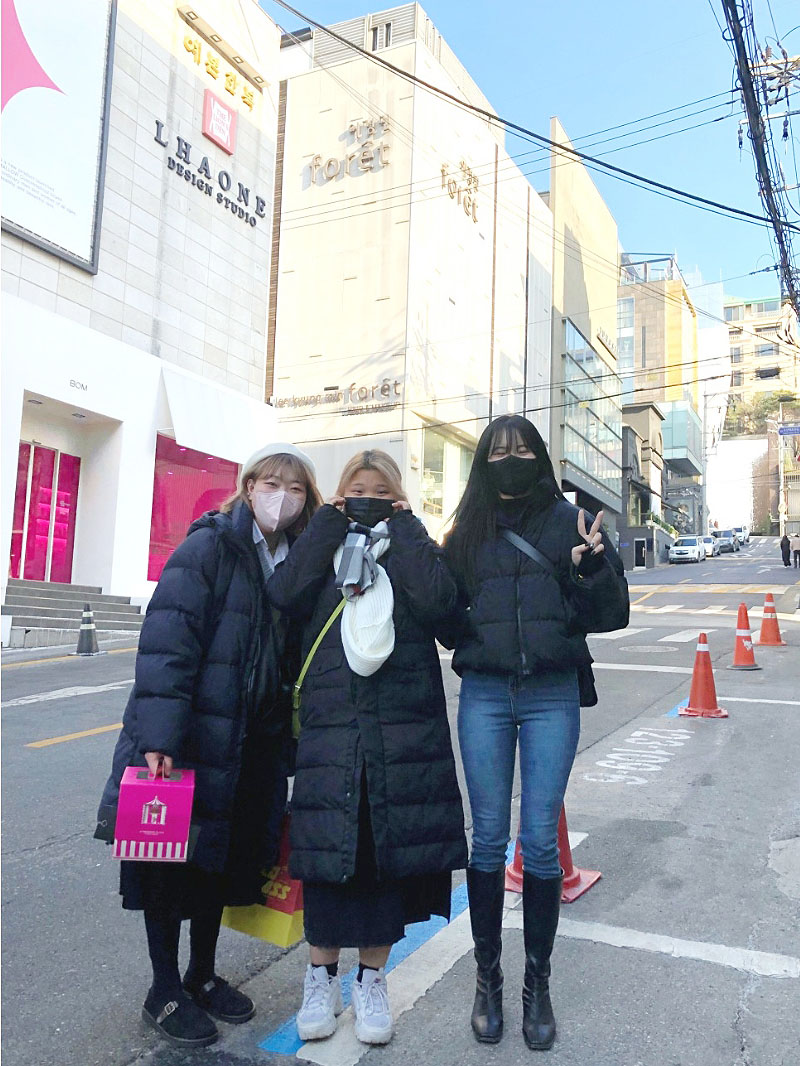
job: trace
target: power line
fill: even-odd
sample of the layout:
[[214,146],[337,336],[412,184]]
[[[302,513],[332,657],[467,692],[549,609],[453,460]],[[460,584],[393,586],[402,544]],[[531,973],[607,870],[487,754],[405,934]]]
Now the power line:
[[[572,147],[558,143],[521,125],[478,106],[461,100],[456,96],[396,66],[377,54],[370,52],[294,8],[284,0],[274,0],[282,7],[373,63],[381,66],[403,79],[464,110],[474,113],[492,124],[496,124],[513,131],[520,136],[548,146],[560,154],[566,154],[583,162],[591,169],[597,169],[636,187],[644,186],[659,194],[722,213],[759,225],[772,224],[772,219],[704,197],[680,189],[608,163]],[[788,227],[800,233],[800,228],[788,223]]]

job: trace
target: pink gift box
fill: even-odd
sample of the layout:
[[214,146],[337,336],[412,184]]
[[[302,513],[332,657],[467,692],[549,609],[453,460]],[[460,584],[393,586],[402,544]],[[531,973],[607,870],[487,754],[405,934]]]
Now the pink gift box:
[[114,838],[113,853],[115,858],[143,861],[186,862],[195,780],[194,770],[173,770],[168,778],[151,776],[147,768],[127,767],[121,781]]

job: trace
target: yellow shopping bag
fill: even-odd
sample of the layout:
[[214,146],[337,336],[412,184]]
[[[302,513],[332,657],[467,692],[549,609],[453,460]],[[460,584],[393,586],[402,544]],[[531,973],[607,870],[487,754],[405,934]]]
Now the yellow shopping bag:
[[289,877],[288,869],[289,847],[289,815],[285,816],[282,829],[278,861],[276,865],[267,872],[262,887],[263,903],[241,907],[226,907],[223,912],[222,923],[230,928],[282,947],[289,947],[303,938],[303,906],[302,883]]

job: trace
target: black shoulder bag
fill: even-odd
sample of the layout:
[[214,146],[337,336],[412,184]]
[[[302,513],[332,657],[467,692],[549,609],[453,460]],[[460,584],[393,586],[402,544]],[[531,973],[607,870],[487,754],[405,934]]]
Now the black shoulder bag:
[[[544,572],[558,582],[558,576],[555,568],[551,561],[536,548],[523,538],[508,528],[502,528],[499,533],[503,538],[538,565]],[[577,666],[577,673],[579,689],[579,702],[582,707],[588,707],[596,705],[598,701],[593,671],[590,664]]]

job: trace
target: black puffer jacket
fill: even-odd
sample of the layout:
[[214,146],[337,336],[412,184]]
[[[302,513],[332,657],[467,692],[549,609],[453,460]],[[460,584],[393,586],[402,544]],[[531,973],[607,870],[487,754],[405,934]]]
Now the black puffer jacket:
[[[391,581],[394,593],[395,650],[370,678],[353,674],[345,659],[338,618],[317,651],[303,685],[296,775],[292,801],[291,875],[309,881],[342,882],[354,875],[362,768],[366,767],[367,789],[379,876],[385,879],[447,871],[466,866],[467,856],[462,802],[457,782],[440,665],[433,632],[438,622],[455,607],[456,590],[438,549],[415,516],[403,511],[390,520],[391,545],[380,561]],[[325,505],[316,515],[267,584],[268,594],[274,605],[304,619],[303,652],[304,656],[340,600],[332,563],[335,551],[346,536],[347,520],[335,507]]]
[[195,769],[196,779],[192,820],[200,829],[191,862],[208,871],[226,871],[241,891],[225,902],[256,902],[259,869],[274,860],[286,795],[287,764],[290,747],[290,705],[287,694],[279,691],[279,674],[285,622],[274,625],[252,536],[253,515],[245,505],[238,504],[231,515],[209,511],[192,525],[186,540],[170,556],[148,607],[139,642],[134,683],[101,804],[116,806],[122,774],[128,765],[144,766],[144,752],[156,750],[172,757],[176,767]]
[[[584,634],[624,628],[628,625],[629,599],[621,561],[604,533],[604,554],[597,562],[588,560],[578,571],[571,562],[571,548],[583,542],[577,531],[578,508],[560,499],[543,510],[508,507],[497,515],[498,537],[480,548],[475,576],[469,587],[465,575],[455,571],[452,554],[445,553],[459,585],[460,607],[438,632],[444,644],[454,648],[453,668],[460,676],[465,670],[526,675],[537,671],[587,666],[592,662]],[[535,547],[555,566],[555,578],[498,534],[505,524]],[[580,571],[591,566],[595,571],[584,576]],[[586,513],[586,529],[594,519]]]

